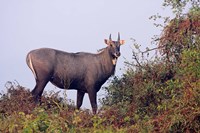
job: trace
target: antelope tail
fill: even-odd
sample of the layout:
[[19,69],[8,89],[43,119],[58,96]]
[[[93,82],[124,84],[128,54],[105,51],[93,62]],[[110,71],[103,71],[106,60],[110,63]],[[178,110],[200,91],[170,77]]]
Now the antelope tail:
[[30,53],[27,55],[26,62],[27,60],[27,64],[31,70],[35,78],[36,80],[37,78],[37,77],[36,73],[34,69],[33,63],[31,58],[31,54]]

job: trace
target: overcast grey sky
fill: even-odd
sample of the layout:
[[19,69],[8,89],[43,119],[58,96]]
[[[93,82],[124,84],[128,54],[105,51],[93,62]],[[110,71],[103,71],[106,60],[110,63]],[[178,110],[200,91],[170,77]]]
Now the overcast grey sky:
[[[124,66],[124,57],[129,60],[131,59],[131,50],[130,48],[132,44],[130,38],[134,38],[144,47],[150,46],[152,36],[161,32],[153,26],[153,22],[149,20],[149,16],[159,13],[167,15],[170,15],[170,12],[162,9],[162,0],[115,0],[57,0],[0,0],[0,44],[1,48],[0,65],[0,92],[5,91],[5,87],[4,86],[7,81],[12,81],[17,80],[21,85],[31,89],[32,90],[35,85],[35,80],[33,74],[27,66],[25,61],[26,55],[30,50],[43,47],[48,47],[62,50],[70,52],[77,52],[82,51],[96,53],[97,50],[106,46],[104,43],[104,39],[109,37],[110,32],[114,41],[117,39],[117,33],[121,32],[121,39],[123,39],[127,42],[121,48],[121,55],[117,65],[117,74],[119,75],[125,71]],[[76,91],[67,91],[69,98],[76,100]],[[90,104],[87,95],[85,95],[83,107],[90,108]],[[56,88],[49,83],[45,90]],[[102,91],[97,94],[102,94]],[[57,91],[61,89],[54,89]]]

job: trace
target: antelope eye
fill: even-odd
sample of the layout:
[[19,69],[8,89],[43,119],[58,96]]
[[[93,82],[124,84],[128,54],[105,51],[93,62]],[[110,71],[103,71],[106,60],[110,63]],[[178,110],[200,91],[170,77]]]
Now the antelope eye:
[[112,47],[114,47],[114,44],[112,43],[109,45]]

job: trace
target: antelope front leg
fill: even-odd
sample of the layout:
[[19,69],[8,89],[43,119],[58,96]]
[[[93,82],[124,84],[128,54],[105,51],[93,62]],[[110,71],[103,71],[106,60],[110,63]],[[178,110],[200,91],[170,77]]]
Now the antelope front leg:
[[92,108],[93,114],[96,114],[97,110],[97,104],[96,97],[97,93],[93,91],[89,91],[88,93],[90,101]]
[[77,92],[77,109],[81,109],[80,108],[82,104],[85,93],[86,92],[83,92],[79,90]]

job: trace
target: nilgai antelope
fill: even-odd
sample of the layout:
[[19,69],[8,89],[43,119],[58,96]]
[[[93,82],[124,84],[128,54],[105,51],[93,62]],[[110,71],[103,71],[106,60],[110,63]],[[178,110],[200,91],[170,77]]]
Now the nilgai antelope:
[[27,55],[26,61],[29,67],[35,76],[36,84],[35,88],[32,90],[32,94],[37,102],[40,98],[46,85],[49,81],[53,84],[59,88],[66,89],[77,89],[77,110],[81,107],[83,101],[84,93],[88,93],[93,113],[96,114],[97,108],[97,93],[109,77],[114,74],[117,60],[120,55],[120,45],[124,44],[124,40],[120,40],[120,36],[118,32],[118,41],[112,41],[111,36],[107,39],[104,40],[107,45],[106,48],[101,49],[99,53],[95,54],[83,52],[74,53],[70,53],[58,50],[47,48],[42,48],[30,51]]

